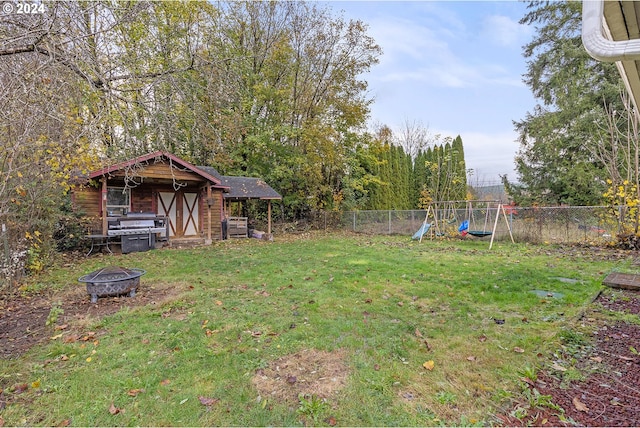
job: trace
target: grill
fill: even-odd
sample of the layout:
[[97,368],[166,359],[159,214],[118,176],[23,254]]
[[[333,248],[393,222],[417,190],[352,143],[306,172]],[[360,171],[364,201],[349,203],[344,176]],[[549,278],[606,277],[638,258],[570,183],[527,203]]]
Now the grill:
[[155,248],[156,234],[161,234],[164,238],[168,237],[168,220],[164,217],[158,217],[153,214],[141,213],[131,213],[124,217],[111,218],[109,221],[109,227],[107,233],[109,237],[121,237],[121,249],[123,254],[131,252],[144,251]]
[[129,297],[134,297],[138,286],[139,286],[140,277],[146,273],[145,270],[134,268],[129,269],[120,267],[111,266],[96,270],[79,278],[78,281],[86,283],[87,291],[90,294],[92,303],[96,303],[98,297],[113,296],[128,294]]

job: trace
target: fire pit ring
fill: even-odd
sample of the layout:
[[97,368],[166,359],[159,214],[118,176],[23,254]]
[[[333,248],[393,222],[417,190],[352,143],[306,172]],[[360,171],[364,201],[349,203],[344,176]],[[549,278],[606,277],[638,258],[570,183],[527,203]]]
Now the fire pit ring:
[[87,291],[91,296],[91,303],[96,303],[98,297],[113,296],[128,294],[130,298],[135,296],[136,290],[139,285],[140,277],[146,273],[144,269],[132,268],[131,269],[120,267],[110,266],[92,272],[79,278],[78,281],[86,283]]

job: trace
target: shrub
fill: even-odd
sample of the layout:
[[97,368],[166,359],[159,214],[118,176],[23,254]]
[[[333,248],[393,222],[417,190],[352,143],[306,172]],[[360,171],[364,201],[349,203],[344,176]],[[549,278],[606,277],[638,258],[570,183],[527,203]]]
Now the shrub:
[[53,233],[53,237],[56,243],[56,247],[58,251],[70,251],[82,249],[86,244],[84,237],[91,228],[94,219],[88,217],[71,214],[67,214],[59,218]]

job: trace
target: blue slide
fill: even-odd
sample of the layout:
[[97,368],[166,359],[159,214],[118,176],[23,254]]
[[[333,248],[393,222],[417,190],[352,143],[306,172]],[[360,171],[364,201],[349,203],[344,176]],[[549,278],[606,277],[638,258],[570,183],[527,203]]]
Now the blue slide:
[[429,223],[423,223],[419,230],[412,236],[412,239],[421,239],[429,230],[431,226],[431,224]]

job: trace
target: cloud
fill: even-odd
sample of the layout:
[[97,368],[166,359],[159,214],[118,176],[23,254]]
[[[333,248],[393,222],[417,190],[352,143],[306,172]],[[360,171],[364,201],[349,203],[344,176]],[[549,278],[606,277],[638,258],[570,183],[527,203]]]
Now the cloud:
[[486,17],[483,21],[481,35],[491,42],[499,46],[506,47],[515,47],[519,48],[531,35],[531,29],[506,16],[498,15],[492,15]]
[[[384,15],[379,15],[368,20],[370,33],[383,50],[379,65],[369,74],[368,79],[386,83],[419,83],[430,87],[461,88],[481,87],[488,85],[511,86],[522,86],[521,77],[495,61],[492,56],[483,53],[488,42],[502,46],[512,45],[523,39],[524,31],[517,22],[506,17],[497,15],[487,17],[480,35],[471,34],[454,12],[442,8],[426,7],[432,4],[428,2],[412,18]],[[480,42],[484,46],[477,46]]]
[[452,54],[446,41],[430,28],[412,21],[396,17],[389,17],[382,19],[369,21],[371,35],[382,48],[384,53],[381,59],[380,66],[404,64],[399,61],[423,61],[434,59],[451,57]]
[[373,73],[369,80],[384,83],[419,83],[434,87],[454,88],[458,89],[463,88],[479,87],[490,85],[524,87],[521,76],[512,74],[503,67],[495,64],[473,65],[454,58],[445,62],[427,62],[416,68],[410,70],[406,70],[394,67],[390,67],[379,73]]
[[474,69],[470,68],[465,68],[463,65],[459,64],[444,70],[441,65],[437,65],[412,71],[393,71],[383,74],[377,79],[379,82],[388,83],[398,82],[407,83],[411,82],[425,84],[438,87],[461,88],[472,86],[474,81],[478,81],[479,77]]

